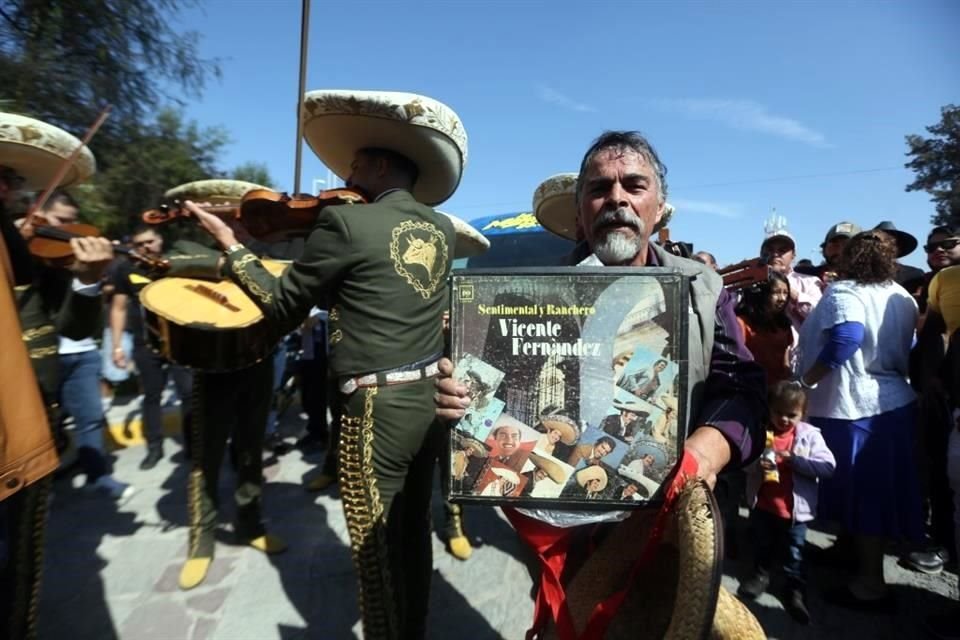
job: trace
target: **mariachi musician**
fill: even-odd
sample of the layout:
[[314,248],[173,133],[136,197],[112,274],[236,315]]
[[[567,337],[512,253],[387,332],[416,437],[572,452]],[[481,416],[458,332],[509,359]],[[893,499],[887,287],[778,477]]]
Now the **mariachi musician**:
[[[110,242],[102,238],[84,238],[69,240],[74,256],[72,271],[37,266],[21,233],[31,233],[33,222],[18,230],[13,226],[9,211],[23,189],[34,191],[56,185],[58,171],[66,170],[58,185],[68,186],[91,176],[95,170],[95,158],[79,139],[52,125],[17,114],[0,113],[0,228],[4,245],[0,249],[0,284],[3,307],[2,340],[21,334],[21,344],[0,343],[0,367],[6,374],[0,395],[0,586],[0,638],[35,638],[45,525],[52,472],[57,468],[58,459],[50,426],[57,423],[58,363],[58,336],[79,340],[99,334],[101,324],[100,277],[114,254]],[[11,283],[14,291],[18,323],[7,315]],[[46,415],[36,409],[38,387]],[[33,372],[22,370],[28,361]]]
[[[236,471],[234,534],[239,541],[267,554],[280,553],[286,549],[285,543],[275,535],[266,533],[262,519],[261,504],[263,478],[262,449],[273,390],[273,357],[265,357],[236,370],[218,371],[193,369],[192,416],[190,425],[184,429],[184,441],[191,463],[188,492],[189,535],[187,557],[179,576],[179,588],[188,590],[200,585],[205,579],[213,559],[219,506],[218,493],[220,469],[230,440],[230,455]],[[188,183],[168,190],[164,197],[173,200],[191,199],[216,205],[238,206],[246,192],[266,187],[239,180],[213,179]],[[220,278],[220,252],[194,242],[178,241],[169,257],[171,268],[163,275],[215,280]],[[184,304],[184,300],[171,300],[172,305]]]
[[278,337],[297,327],[317,301],[330,298],[330,368],[337,381],[342,407],[339,474],[341,492],[358,579],[364,638],[418,638],[424,636],[432,566],[429,518],[433,471],[445,429],[434,417],[432,402],[437,362],[443,351],[442,315],[447,305],[447,281],[455,239],[452,222],[429,207],[449,199],[459,183],[466,158],[466,136],[458,116],[445,105],[424,96],[387,92],[316,91],[305,94],[302,114],[305,138],[326,166],[369,197],[370,204],[326,207],[321,211],[301,257],[280,278],[271,276],[252,253],[237,243],[232,230],[218,218],[193,206],[192,210],[225,251],[226,271],[262,309]]

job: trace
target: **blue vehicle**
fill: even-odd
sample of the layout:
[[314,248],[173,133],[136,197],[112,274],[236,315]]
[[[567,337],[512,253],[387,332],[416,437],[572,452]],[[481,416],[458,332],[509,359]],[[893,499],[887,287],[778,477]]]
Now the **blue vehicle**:
[[574,246],[573,242],[555,235],[542,227],[531,212],[517,212],[484,217],[472,220],[470,224],[480,231],[491,243],[490,249],[481,255],[454,261],[454,268],[474,268],[556,266],[562,263],[563,257],[570,253]]

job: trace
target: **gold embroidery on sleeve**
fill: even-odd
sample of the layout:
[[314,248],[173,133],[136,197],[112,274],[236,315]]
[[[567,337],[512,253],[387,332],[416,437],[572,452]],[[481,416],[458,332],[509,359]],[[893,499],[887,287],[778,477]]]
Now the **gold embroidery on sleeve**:
[[231,269],[250,294],[258,298],[264,304],[271,304],[273,300],[272,294],[261,287],[246,271],[246,266],[259,259],[253,254],[247,254],[231,264]]

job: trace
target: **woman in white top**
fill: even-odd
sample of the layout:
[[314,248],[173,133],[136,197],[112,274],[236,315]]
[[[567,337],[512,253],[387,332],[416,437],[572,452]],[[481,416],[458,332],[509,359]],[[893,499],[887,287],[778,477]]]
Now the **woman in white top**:
[[879,232],[864,232],[849,240],[843,255],[843,279],[831,285],[800,330],[800,383],[809,390],[808,421],[822,430],[824,438],[837,460],[836,475],[820,484],[819,516],[839,522],[854,538],[858,568],[849,585],[827,596],[838,604],[864,610],[885,610],[891,605],[883,573],[883,555],[886,539],[922,539],[922,512],[914,449],[916,398],[906,379],[909,355],[917,316],[916,302],[893,278],[896,272],[896,248],[891,238]]

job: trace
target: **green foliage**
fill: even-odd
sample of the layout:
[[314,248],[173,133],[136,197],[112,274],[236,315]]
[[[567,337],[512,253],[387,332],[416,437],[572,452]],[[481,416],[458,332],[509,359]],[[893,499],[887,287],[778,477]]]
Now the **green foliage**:
[[236,167],[231,173],[231,178],[237,180],[241,180],[261,185],[273,189],[275,184],[265,164],[254,162],[247,162]]
[[153,122],[145,124],[130,133],[129,143],[117,151],[106,169],[97,173],[91,181],[75,190],[83,210],[84,218],[101,227],[105,233],[117,235],[128,232],[139,224],[141,212],[161,205],[164,191],[180,184],[220,175],[216,160],[228,140],[226,132],[218,128],[200,129],[194,122],[186,123],[178,112],[171,109],[163,109]]
[[177,95],[167,95],[166,85],[188,96],[198,96],[209,76],[219,76],[219,62],[198,57],[199,33],[174,29],[175,18],[184,7],[196,5],[195,0],[0,0],[0,100],[8,101],[7,109],[30,115],[76,133],[85,131],[105,104],[112,104],[113,112],[91,146],[102,168],[108,167],[118,149],[128,143],[130,133],[161,105],[176,103]]
[[[91,181],[71,189],[81,204],[83,218],[100,227],[107,235],[119,236],[138,225],[142,211],[161,205],[163,192],[178,184],[226,174],[217,162],[229,138],[222,128],[204,128],[183,119],[181,97],[198,97],[210,77],[219,77],[219,61],[200,58],[197,47],[201,36],[197,32],[178,30],[175,20],[184,8],[197,6],[196,0],[0,0],[0,110],[22,113],[61,127],[81,138],[106,104],[112,105],[112,113],[91,143],[99,171]],[[234,176],[271,187],[272,182],[265,166],[248,162],[232,171]]]
[[932,201],[936,203],[936,214],[932,216],[933,224],[960,224],[960,107],[951,104],[943,107],[941,111],[941,120],[938,124],[925,128],[933,136],[927,139],[919,135],[909,135],[905,137],[910,150],[905,155],[912,156],[912,160],[905,165],[916,173],[916,180],[906,187],[907,191],[923,190],[929,193]]

